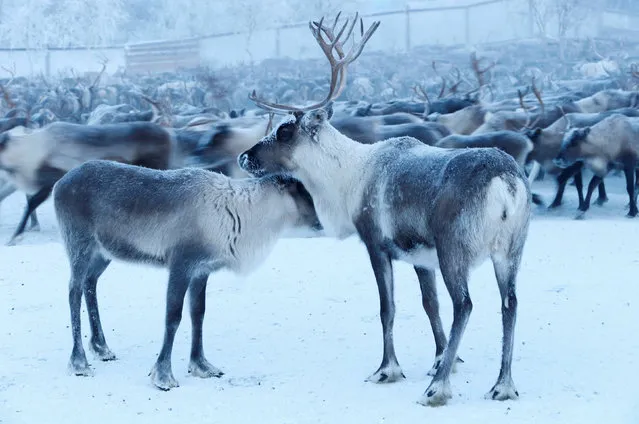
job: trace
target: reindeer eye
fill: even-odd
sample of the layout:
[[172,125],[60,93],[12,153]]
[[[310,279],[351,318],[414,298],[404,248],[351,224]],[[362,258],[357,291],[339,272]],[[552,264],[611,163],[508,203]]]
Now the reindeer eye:
[[292,139],[296,129],[294,125],[289,123],[281,125],[276,131],[277,141],[282,142],[288,142]]

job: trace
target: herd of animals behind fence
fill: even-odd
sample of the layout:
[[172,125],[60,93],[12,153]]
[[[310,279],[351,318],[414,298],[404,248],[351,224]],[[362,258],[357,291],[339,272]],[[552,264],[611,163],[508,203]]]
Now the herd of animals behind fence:
[[[581,214],[587,212],[595,189],[601,202],[607,200],[603,178],[617,168],[626,174],[630,216],[637,216],[636,190],[639,120],[639,93],[633,89],[639,74],[632,64],[617,63],[628,71],[581,83],[575,90],[534,74],[527,85],[502,88],[511,80],[499,81],[499,62],[471,53],[465,68],[431,62],[432,79],[409,82],[414,96],[384,101],[340,100],[352,78],[349,67],[359,56],[380,23],[376,21],[365,33],[362,20],[337,26],[339,14],[332,26],[322,20],[308,25],[330,65],[330,79],[285,79],[277,84],[255,86],[244,93],[258,108],[249,109],[234,103],[214,74],[167,75],[106,83],[107,75],[88,80],[78,77],[55,82],[17,78],[2,82],[4,117],[0,122],[0,166],[4,180],[0,200],[17,191],[26,193],[27,206],[10,243],[16,243],[27,229],[38,227],[37,208],[53,194],[56,216],[71,265],[70,304],[74,344],[69,368],[77,375],[92,375],[82,344],[79,307],[84,294],[91,325],[91,349],[100,360],[116,359],[103,338],[94,287],[112,258],[169,267],[165,342],[150,377],[156,387],[166,390],[179,386],[171,371],[171,352],[186,290],[191,290],[191,314],[194,332],[189,371],[199,377],[218,377],[224,374],[205,359],[201,344],[206,278],[221,267],[245,273],[265,258],[277,239],[290,229],[322,230],[341,238],[357,233],[368,249],[380,293],[384,347],[382,364],[368,380],[379,383],[396,381],[404,377],[394,352],[392,333],[394,314],[391,259],[404,260],[414,265],[437,347],[432,381],[421,402],[427,405],[443,404],[451,397],[449,375],[458,358],[456,352],[472,306],[466,285],[469,271],[490,256],[501,292],[504,324],[503,355],[499,378],[487,397],[500,400],[518,398],[510,372],[516,311],[515,282],[529,225],[531,202],[545,203],[533,190],[539,174],[557,178],[557,194],[549,207],[559,207],[566,184],[574,177]],[[443,332],[434,285],[434,269],[439,267],[454,304],[454,320],[449,342]],[[360,22],[361,40],[347,51],[345,42]],[[593,175],[583,196],[582,172],[588,168]],[[372,84],[357,76],[359,86]],[[288,116],[278,123],[280,113]]]

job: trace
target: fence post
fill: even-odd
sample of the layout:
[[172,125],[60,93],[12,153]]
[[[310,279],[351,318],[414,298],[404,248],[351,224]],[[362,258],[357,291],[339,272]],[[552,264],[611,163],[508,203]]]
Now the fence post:
[[407,52],[409,51],[411,47],[410,30],[410,6],[406,4],[405,17],[405,48]]
[[465,20],[465,43],[467,47],[471,44],[470,39],[470,7],[466,7],[464,10]]
[[45,57],[45,75],[48,79],[51,75],[51,51],[47,45]]
[[280,56],[281,51],[280,40],[280,36],[281,36],[280,32],[280,28],[279,27],[275,29],[275,55],[278,59]]

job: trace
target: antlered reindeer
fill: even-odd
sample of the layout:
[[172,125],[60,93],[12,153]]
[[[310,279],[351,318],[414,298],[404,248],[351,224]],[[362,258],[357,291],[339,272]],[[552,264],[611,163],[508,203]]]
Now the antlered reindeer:
[[[335,36],[330,28],[323,27],[321,22],[308,25],[332,67],[329,95],[322,101],[308,107],[296,107],[272,103],[250,96],[260,107],[277,112],[293,112],[275,130],[237,158],[241,167],[254,175],[286,173],[300,180],[312,196],[325,233],[341,239],[356,233],[366,246],[378,286],[384,346],[381,365],[367,380],[377,383],[393,382],[405,378],[395,354],[393,331],[395,311],[393,269],[393,260],[401,260],[412,264],[419,279],[424,309],[430,321],[436,344],[435,374],[420,402],[425,405],[441,405],[452,397],[449,377],[457,356],[457,351],[473,306],[468,291],[468,279],[471,270],[490,256],[493,263],[502,301],[503,336],[501,369],[496,383],[487,395],[491,400],[517,399],[518,394],[511,376],[511,367],[517,306],[516,281],[528,232],[531,210],[531,192],[525,174],[512,157],[497,148],[445,149],[425,145],[410,137],[393,138],[370,145],[361,144],[339,133],[329,122],[332,114],[332,101],[344,87],[346,67],[357,58],[379,24],[375,22],[346,55],[341,50],[343,29]],[[441,322],[435,282],[435,268],[440,269],[454,305],[454,320],[448,342]]]

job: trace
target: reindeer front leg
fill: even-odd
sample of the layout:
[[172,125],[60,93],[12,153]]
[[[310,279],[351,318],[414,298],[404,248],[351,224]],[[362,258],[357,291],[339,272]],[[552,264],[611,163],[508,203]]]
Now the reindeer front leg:
[[378,245],[374,243],[365,241],[378,287],[380,302],[380,315],[383,333],[383,356],[382,361],[376,372],[367,378],[367,381],[378,383],[390,383],[405,378],[395,354],[393,336],[393,330],[395,311],[394,292],[393,269],[390,255]]

